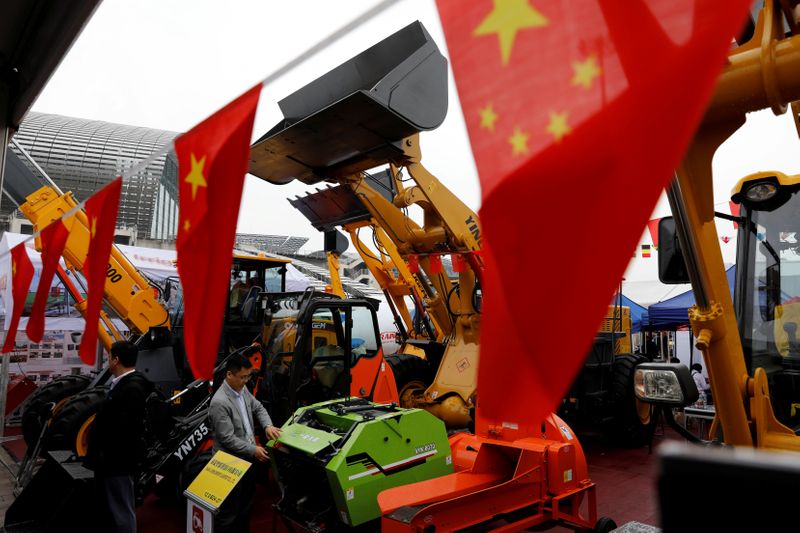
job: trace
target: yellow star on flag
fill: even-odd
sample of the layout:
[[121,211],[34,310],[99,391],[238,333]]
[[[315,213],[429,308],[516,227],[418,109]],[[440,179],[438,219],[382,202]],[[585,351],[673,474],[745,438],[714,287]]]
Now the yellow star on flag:
[[481,119],[481,127],[489,130],[494,132],[494,126],[499,116],[493,110],[492,104],[488,104],[485,108],[479,110],[480,115]]
[[97,229],[96,226],[97,222],[97,218],[95,216],[91,221],[91,227],[90,231],[92,240],[95,237]]
[[12,276],[14,276],[16,275],[17,265],[16,261],[12,261]]
[[515,128],[513,134],[508,138],[508,142],[512,145],[512,154],[514,156],[527,154],[528,150],[527,141],[528,141],[529,135],[521,131],[519,128]]
[[572,128],[567,124],[568,116],[567,112],[560,113],[550,112],[550,121],[546,129],[550,133],[552,134],[556,142],[558,142],[566,135],[572,131]]
[[574,74],[571,83],[574,85],[578,85],[582,86],[586,89],[590,89],[594,79],[602,74],[602,69],[598,66],[596,57],[594,55],[590,55],[585,61],[577,61],[573,63]]
[[195,200],[198,187],[207,187],[207,183],[204,177],[203,169],[206,159],[205,155],[198,161],[193,153],[190,154],[191,160],[191,169],[184,181],[192,186],[192,199]]
[[497,34],[500,46],[502,64],[507,65],[510,59],[512,49],[517,32],[523,29],[541,27],[549,24],[549,20],[529,4],[528,0],[494,0],[494,9],[481,23],[474,31],[474,36],[482,36],[492,34]]
[[188,232],[191,226],[190,221],[189,219],[186,219],[183,226],[184,232]]

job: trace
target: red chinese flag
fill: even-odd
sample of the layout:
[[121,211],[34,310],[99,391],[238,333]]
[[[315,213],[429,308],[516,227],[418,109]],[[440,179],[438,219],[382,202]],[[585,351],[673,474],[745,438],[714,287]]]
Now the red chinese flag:
[[14,348],[17,330],[19,323],[26,301],[33,276],[34,270],[26,249],[24,242],[14,246],[11,250],[12,272],[12,287],[13,307],[11,319],[2,349],[2,353],[12,352]]
[[453,271],[456,273],[460,273],[466,271],[466,265],[464,260],[461,254],[451,254],[451,260]]
[[[724,3],[695,0],[530,0],[437,0],[460,98],[482,186],[483,251],[486,262],[481,362],[479,369],[479,433],[489,426],[534,428],[559,403],[585,359],[609,302],[660,194],[669,181],[698,124],[734,36],[743,25],[751,0],[730,0]],[[571,258],[575,235],[586,234],[587,220],[593,230],[581,247],[586,257],[603,258],[591,264],[591,277],[584,262],[546,260],[540,255],[546,249],[549,257]],[[549,302],[547,306],[532,306],[519,287],[534,287],[537,301]],[[532,324],[545,333],[531,334]],[[569,333],[563,333],[567,316]]]
[[431,275],[442,273],[443,269],[442,261],[440,256],[436,254],[433,254],[428,257],[430,270]]
[[661,219],[659,218],[657,219],[652,219],[648,221],[648,227],[649,231],[654,247],[658,248],[658,227]]
[[[740,206],[739,204],[729,200],[729,204],[731,215],[735,217],[739,217],[740,210]],[[733,222],[734,229],[738,229],[738,224],[737,222]]]
[[85,316],[85,328],[79,349],[80,358],[86,365],[94,365],[96,357],[99,322],[109,258],[113,242],[121,191],[122,179],[120,176],[98,191],[86,201],[85,208],[90,234],[90,239],[87,255],[84,261],[84,270],[87,283],[87,304]]
[[179,164],[179,226],[177,240],[177,265],[183,288],[184,304],[184,338],[187,357],[195,377],[211,379],[216,362],[229,285],[236,226],[245,176],[248,167],[250,142],[255,113],[261,89],[260,83],[174,141]]
[[44,329],[46,305],[49,297],[51,284],[70,232],[61,220],[55,220],[42,230],[40,237],[41,245],[42,271],[34,301],[26,328],[27,335],[30,340],[37,343],[41,341]]
[[419,259],[418,255],[414,254],[410,254],[407,259],[409,271],[415,274],[419,272]]

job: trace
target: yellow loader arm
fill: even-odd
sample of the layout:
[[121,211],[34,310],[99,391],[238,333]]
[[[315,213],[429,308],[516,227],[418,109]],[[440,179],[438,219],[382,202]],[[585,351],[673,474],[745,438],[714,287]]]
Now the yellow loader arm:
[[[138,336],[147,332],[151,327],[162,326],[169,327],[169,316],[167,311],[159,301],[148,280],[134,267],[117,247],[113,245],[109,261],[104,291],[104,299],[106,303],[129,328],[132,333]],[[20,210],[32,223],[35,231],[39,231],[77,206],[76,202],[71,193],[59,194],[53,187],[45,186],[26,197],[25,203],[20,206]],[[72,217],[72,225],[63,256],[69,270],[82,272],[89,245],[90,235],[87,216],[81,208]],[[102,320],[106,328],[100,327],[100,339],[107,350],[115,338],[121,338],[107,317]],[[85,303],[80,295],[73,294],[77,302],[76,308],[84,315]],[[36,248],[41,251],[41,240],[36,238]]]

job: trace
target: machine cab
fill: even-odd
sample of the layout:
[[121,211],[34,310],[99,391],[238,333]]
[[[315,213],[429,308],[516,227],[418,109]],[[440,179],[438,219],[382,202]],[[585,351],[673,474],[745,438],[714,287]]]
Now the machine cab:
[[267,371],[272,375],[271,390],[266,391],[266,399],[271,405],[272,417],[280,424],[298,407],[349,395],[369,397],[375,382],[377,370],[383,360],[375,304],[367,300],[353,299],[343,300],[333,295],[309,290],[302,293],[266,294],[263,337]]
[[800,297],[800,176],[788,176],[779,172],[763,172],[743,178],[736,186],[732,199],[740,205],[737,256],[735,303],[746,363],[751,374],[759,367],[764,368],[769,377],[773,408],[778,419],[790,426],[800,426]]

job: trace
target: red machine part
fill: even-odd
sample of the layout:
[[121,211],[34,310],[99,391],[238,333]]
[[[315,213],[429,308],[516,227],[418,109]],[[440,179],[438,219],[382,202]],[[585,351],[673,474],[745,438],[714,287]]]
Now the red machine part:
[[558,416],[552,415],[542,425],[541,437],[529,437],[508,441],[464,433],[454,435],[451,439],[452,458],[456,472],[447,476],[387,490],[379,494],[378,500],[382,513],[382,532],[451,531],[473,526],[495,531],[519,531],[545,523],[560,524],[570,527],[591,529],[597,520],[595,486],[589,478],[586,460],[581,446],[568,426]]
[[36,383],[24,376],[20,377],[16,377],[9,382],[7,392],[7,400],[5,410],[5,415],[8,416],[31,394],[37,389]]

